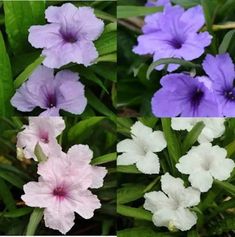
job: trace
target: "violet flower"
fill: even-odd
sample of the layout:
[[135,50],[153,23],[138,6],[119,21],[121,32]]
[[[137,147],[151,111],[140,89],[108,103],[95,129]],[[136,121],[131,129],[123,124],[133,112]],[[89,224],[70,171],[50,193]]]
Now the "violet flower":
[[39,115],[46,116],[59,116],[59,110],[62,109],[71,113],[76,114],[81,114],[84,110],[87,104],[87,100],[84,94],[84,86],[78,81],[79,77],[77,73],[72,72],[68,70],[64,70],[59,72],[54,76],[54,71],[44,66],[39,66],[33,73],[25,83],[17,90],[15,94],[11,100],[11,104],[19,110],[25,112],[32,111],[35,107],[39,107],[46,110]]
[[[185,11],[182,7],[178,6],[170,7],[172,6],[167,6],[162,13],[157,13],[149,15],[145,19],[145,24],[143,28],[143,35],[138,37],[138,45],[134,47],[133,51],[137,54],[141,55],[150,54],[154,56],[154,61],[164,58],[181,58],[188,61],[198,58],[203,54],[205,49],[211,42],[212,37],[210,36],[208,32],[198,33],[198,32],[205,22],[203,11],[201,6],[197,6],[189,9]],[[168,71],[172,71],[176,70],[180,65],[170,64],[168,67]],[[161,65],[156,68],[158,70],[162,70],[165,65]]]
[[152,99],[152,111],[155,116],[160,117],[174,117],[178,116],[187,117],[210,117],[219,115],[218,106],[212,89],[210,80],[206,77],[198,77],[192,78],[191,76],[181,73],[176,74],[172,74],[164,76],[161,80],[161,84],[163,87],[155,93]]
[[228,54],[223,54],[215,56],[215,57],[211,55],[207,55],[206,58],[203,63],[203,67],[205,71],[210,78],[212,82],[212,86],[215,92],[214,92],[218,101],[219,108],[221,112],[222,115],[228,117],[234,117],[235,115],[235,89],[234,84],[235,74],[234,65],[231,58]]
[[171,5],[170,0],[148,0],[146,4],[144,5],[148,7],[161,6],[167,6]]
[[104,29],[104,22],[96,17],[92,8],[88,7],[76,7],[70,3],[66,3],[59,7],[49,6],[45,13],[46,18],[50,24],[44,25],[31,26],[29,30],[29,35],[28,39],[32,46],[36,48],[43,48],[42,55],[45,56],[44,65],[50,68],[58,68],[71,62],[81,64],[87,66],[92,64],[98,56],[98,53],[93,43],[101,34]]

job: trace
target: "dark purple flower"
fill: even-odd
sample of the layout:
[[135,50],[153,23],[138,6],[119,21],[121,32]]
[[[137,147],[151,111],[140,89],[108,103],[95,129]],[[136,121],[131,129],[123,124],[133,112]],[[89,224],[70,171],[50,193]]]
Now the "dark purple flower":
[[231,58],[228,54],[222,54],[215,56],[215,57],[211,55],[207,55],[206,58],[203,63],[203,67],[205,71],[210,78],[212,82],[212,86],[214,90],[215,95],[218,101],[219,107],[220,110],[223,116],[231,117],[235,117],[235,89],[234,85],[235,73],[234,65]]
[[[164,58],[181,58],[190,61],[199,57],[203,54],[205,49],[211,42],[212,37],[210,36],[208,32],[198,33],[198,32],[205,22],[203,11],[201,6],[197,6],[184,11],[183,7],[177,6],[172,7],[167,5],[162,13],[157,13],[150,15],[145,18],[145,24],[142,30],[144,34],[138,37],[138,45],[134,47],[133,51],[137,54],[141,55],[150,54],[154,55],[154,61]],[[168,67],[168,71],[172,71],[176,70],[180,65],[170,64]],[[160,65],[155,69],[159,70],[163,69],[164,65]]]
[[155,116],[160,117],[174,117],[178,116],[187,117],[208,117],[219,116],[218,107],[211,86],[210,80],[206,77],[198,77],[192,78],[191,76],[181,73],[177,74],[172,74],[164,76],[161,80],[161,84],[163,87],[158,91],[154,95],[152,99],[152,111]]
[[167,6],[171,5],[170,0],[148,0],[146,4],[146,6],[150,7],[159,6]]
[[32,111],[35,107],[39,107],[46,110],[45,112],[41,113],[41,115],[46,116],[59,116],[59,110],[62,109],[71,113],[76,114],[81,114],[84,110],[87,104],[87,100],[84,94],[84,86],[78,81],[79,77],[77,73],[72,72],[68,70],[59,71],[54,77],[53,70],[43,66],[39,66],[33,73],[25,83],[17,90],[15,94],[11,100],[11,104],[19,110],[25,112]]
[[34,48],[43,48],[42,55],[45,56],[44,65],[50,68],[58,68],[71,62],[78,63],[87,66],[93,63],[98,56],[98,53],[93,43],[101,34],[104,28],[104,22],[96,17],[93,9],[89,7],[76,7],[70,3],[66,3],[59,7],[51,6],[45,11],[46,18],[50,24],[39,26],[31,26],[29,30],[29,35],[28,39]]

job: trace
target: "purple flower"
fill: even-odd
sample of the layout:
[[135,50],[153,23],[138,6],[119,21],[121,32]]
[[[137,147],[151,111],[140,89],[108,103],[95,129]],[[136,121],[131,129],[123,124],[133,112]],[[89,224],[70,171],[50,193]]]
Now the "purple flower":
[[[204,25],[205,21],[201,5],[189,9],[185,11],[182,7],[178,6],[170,7],[172,6],[167,6],[162,13],[157,13],[150,15],[145,18],[145,24],[142,30],[144,34],[138,37],[138,45],[134,47],[133,51],[137,54],[141,55],[150,54],[154,55],[154,61],[164,58],[173,58],[171,57],[180,58],[190,61],[199,57],[203,54],[205,49],[211,42],[212,37],[210,36],[208,32],[198,33],[199,29]],[[168,67],[168,71],[172,71],[176,70],[180,65],[170,64]],[[162,70],[165,65],[161,65],[156,68],[158,70]]]
[[170,0],[148,0],[146,4],[144,5],[149,7],[160,6],[167,6],[171,5]]
[[163,87],[158,91],[154,95],[152,99],[152,111],[155,116],[160,117],[174,117],[178,116],[187,117],[210,117],[219,115],[217,102],[213,93],[210,80],[206,77],[198,77],[192,78],[191,76],[181,73],[176,74],[172,74],[164,76],[161,80],[161,84]]
[[229,54],[222,54],[215,56],[215,57],[211,55],[207,55],[206,58],[203,63],[203,67],[205,71],[210,78],[212,82],[212,86],[215,92],[214,92],[218,101],[219,107],[221,112],[223,116],[225,116],[230,117],[228,116],[234,117],[235,115],[235,89],[234,84],[235,74],[234,65],[231,58],[230,58]]
[[104,28],[104,22],[96,17],[92,8],[88,7],[82,7],[78,8],[69,2],[59,7],[49,6],[45,13],[46,18],[50,24],[45,25],[31,26],[29,30],[29,35],[28,39],[32,46],[36,48],[43,48],[42,55],[45,56],[44,65],[50,68],[58,68],[71,62],[85,65],[86,66],[91,65],[98,56],[98,53],[92,41],[96,40],[100,36]]
[[81,114],[84,110],[87,104],[87,100],[84,94],[84,86],[78,81],[79,77],[77,73],[72,72],[68,70],[64,70],[59,72],[54,76],[53,69],[46,68],[45,66],[39,66],[33,73],[25,83],[17,90],[15,94],[11,100],[11,104],[19,110],[25,112],[32,111],[35,107],[39,107],[47,110],[40,114],[46,116],[59,116],[59,110],[62,109],[71,113],[76,114]]

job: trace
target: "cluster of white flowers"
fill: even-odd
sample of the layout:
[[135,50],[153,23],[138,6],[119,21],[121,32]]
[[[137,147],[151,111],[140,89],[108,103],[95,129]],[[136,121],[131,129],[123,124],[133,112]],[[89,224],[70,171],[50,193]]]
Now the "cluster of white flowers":
[[[228,179],[235,166],[235,162],[227,157],[227,152],[224,148],[210,144],[214,139],[222,136],[225,130],[224,122],[226,120],[222,118],[173,118],[171,125],[172,129],[177,130],[185,130],[190,131],[198,122],[202,121],[205,125],[198,139],[199,145],[191,148],[188,153],[180,158],[176,167],[180,173],[189,175],[189,181],[192,187],[185,188],[183,179],[172,177],[168,172],[161,176],[161,181],[162,191],[155,191],[144,194],[145,199],[144,208],[154,213],[152,219],[154,224],[159,227],[163,226],[167,227],[171,230],[178,229],[182,231],[189,230],[197,221],[197,217],[195,213],[188,208],[198,205],[200,201],[200,193],[208,191],[212,186],[213,182],[213,178],[222,181]],[[157,174],[160,172],[159,157],[153,152],[158,152],[162,150],[166,147],[166,142],[164,138],[164,134],[160,131],[153,132],[151,128],[147,127],[140,122],[136,122],[131,128],[132,139],[127,139],[118,143],[117,148],[117,152],[125,152],[118,156],[117,165],[126,165],[135,164],[140,171],[146,174]]]

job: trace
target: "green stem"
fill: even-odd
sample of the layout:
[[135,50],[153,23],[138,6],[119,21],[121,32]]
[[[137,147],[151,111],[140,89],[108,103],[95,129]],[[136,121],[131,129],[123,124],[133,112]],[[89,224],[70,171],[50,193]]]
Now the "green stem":
[[39,224],[43,216],[43,213],[44,209],[36,208],[35,208],[30,217],[30,218],[27,228],[26,232],[26,236],[30,236],[34,235]]

